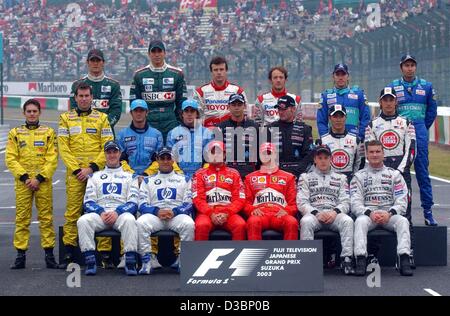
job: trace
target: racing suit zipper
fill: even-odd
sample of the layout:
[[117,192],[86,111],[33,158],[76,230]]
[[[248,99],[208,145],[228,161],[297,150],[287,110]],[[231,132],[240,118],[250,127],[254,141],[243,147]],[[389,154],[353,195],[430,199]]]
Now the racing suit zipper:
[[87,147],[86,146],[86,141],[87,133],[84,133],[85,129],[85,120],[83,116],[80,116],[81,122],[81,131],[80,131],[82,136],[83,142],[83,148],[89,148]]
[[[35,134],[32,130],[28,130],[31,135],[30,139],[31,139],[29,146],[30,150],[29,151],[33,156],[31,161],[29,162],[35,161],[37,158],[37,156],[34,150],[32,150],[34,146],[35,142]],[[31,177],[32,177],[35,175],[33,174],[28,175]],[[34,169],[33,167],[32,169]]]

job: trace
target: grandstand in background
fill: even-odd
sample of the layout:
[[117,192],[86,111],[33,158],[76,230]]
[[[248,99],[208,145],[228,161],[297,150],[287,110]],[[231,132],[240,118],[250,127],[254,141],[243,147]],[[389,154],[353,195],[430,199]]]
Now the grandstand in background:
[[357,84],[366,91],[369,99],[375,100],[380,89],[387,83],[400,76],[399,63],[400,56],[407,52],[416,56],[419,62],[418,74],[432,82],[438,93],[441,107],[450,105],[450,1],[427,0],[383,1],[337,0],[306,0],[302,1],[272,0],[230,0],[204,1],[209,5],[202,7],[203,1],[143,0],[91,0],[74,2],[66,0],[4,0],[0,5],[0,29],[4,35],[5,81],[72,81],[85,73],[85,58],[89,49],[95,47],[103,49],[106,55],[106,71],[123,84],[129,84],[134,70],[147,63],[147,46],[150,39],[160,37],[167,43],[168,62],[183,68],[188,85],[197,85],[209,80],[208,62],[213,55],[223,55],[229,60],[231,80],[235,80],[245,87],[249,96],[254,99],[257,92],[267,89],[267,70],[274,65],[285,65],[289,71],[289,89],[300,94],[304,101],[315,101],[320,91],[330,86],[331,71],[334,64],[344,62],[349,65],[353,84]]

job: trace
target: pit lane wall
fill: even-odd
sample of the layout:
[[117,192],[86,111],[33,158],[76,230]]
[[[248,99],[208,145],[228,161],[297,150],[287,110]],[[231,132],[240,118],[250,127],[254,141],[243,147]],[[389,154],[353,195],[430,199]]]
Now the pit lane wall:
[[[430,129],[429,138],[431,142],[444,145],[450,146],[450,107],[438,107],[438,115],[434,123]],[[67,97],[63,98],[53,97],[36,97],[39,101],[43,109],[49,109],[61,111],[66,111],[69,107],[69,100]],[[4,97],[3,100],[4,107],[20,108],[25,101],[32,96],[13,96],[9,95]],[[314,120],[316,119],[317,103],[302,103],[303,119]],[[373,117],[377,116],[379,111],[379,104],[376,102],[369,102],[372,116]],[[129,113],[129,101],[122,101],[122,113]],[[253,105],[249,105],[249,110],[251,113]]]

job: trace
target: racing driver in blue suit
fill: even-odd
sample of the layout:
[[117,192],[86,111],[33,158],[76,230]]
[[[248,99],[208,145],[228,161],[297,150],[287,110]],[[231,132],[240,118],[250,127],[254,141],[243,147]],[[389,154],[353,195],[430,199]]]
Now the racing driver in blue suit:
[[431,226],[436,226],[437,224],[433,217],[432,210],[433,203],[432,188],[428,168],[429,164],[428,151],[428,131],[437,116],[437,110],[436,95],[431,83],[416,76],[417,62],[414,56],[407,54],[402,57],[400,63],[400,68],[403,75],[401,79],[394,80],[390,85],[396,92],[398,103],[398,114],[408,119],[413,122],[416,132],[417,154],[414,164],[418,185],[420,189],[420,193],[421,205],[423,209],[425,224]]

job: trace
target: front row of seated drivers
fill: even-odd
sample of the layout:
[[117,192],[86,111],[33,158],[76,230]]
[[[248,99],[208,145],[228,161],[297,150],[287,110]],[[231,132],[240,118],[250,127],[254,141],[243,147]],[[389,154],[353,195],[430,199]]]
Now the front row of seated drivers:
[[[152,272],[150,261],[151,255],[150,237],[153,233],[167,228],[178,233],[182,241],[208,240],[210,232],[215,229],[223,229],[230,232],[233,240],[261,240],[263,230],[270,229],[281,231],[285,240],[297,240],[299,225],[297,218],[297,210],[301,212],[300,237],[303,241],[314,239],[314,232],[324,228],[339,232],[342,246],[341,265],[345,274],[366,275],[367,233],[378,226],[397,232],[397,267],[402,275],[413,275],[409,259],[411,245],[408,219],[403,216],[406,211],[408,190],[401,174],[396,170],[383,166],[383,147],[379,141],[373,140],[366,144],[368,166],[356,173],[349,187],[345,176],[333,172],[330,167],[331,150],[325,145],[317,146],[314,152],[314,166],[310,172],[302,174],[296,189],[295,176],[279,169],[276,156],[276,146],[267,142],[260,147],[261,169],[246,176],[244,185],[238,172],[224,164],[225,155],[223,142],[213,141],[209,143],[210,161],[209,166],[196,172],[191,182],[173,170],[173,158],[171,149],[164,148],[158,152],[159,173],[145,178],[140,185],[138,179],[122,169],[120,162],[120,148],[114,140],[105,143],[106,168],[95,173],[88,181],[84,202],[86,212],[77,222],[81,250],[85,258],[87,275],[96,275],[95,242],[95,232],[111,227],[120,231],[124,245],[126,275],[136,275],[136,257],[140,255],[143,264],[138,274],[148,274]],[[174,265],[179,272],[180,262],[178,257]],[[350,209],[356,218],[355,223],[349,215]],[[193,207],[198,212],[193,221]],[[135,217],[139,210],[140,215],[136,221]]]

